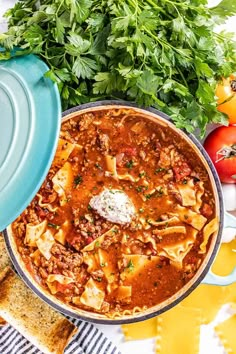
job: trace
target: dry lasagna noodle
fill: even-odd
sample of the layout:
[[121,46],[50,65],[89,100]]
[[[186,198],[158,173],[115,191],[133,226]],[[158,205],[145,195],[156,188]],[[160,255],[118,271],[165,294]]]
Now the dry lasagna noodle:
[[150,338],[155,337],[157,334],[157,321],[156,317],[150,319],[145,321],[132,324],[125,324],[121,326],[123,334],[124,334],[125,338],[127,341],[132,340],[138,340]]
[[225,350],[227,354],[235,354],[236,352],[235,330],[236,328],[236,315],[234,315],[230,317],[230,318],[223,322],[219,324],[215,327],[215,330],[221,341],[224,346]]
[[174,309],[166,312],[157,317],[157,333],[155,349],[156,354],[171,354],[178,353],[199,354],[199,346],[200,326],[202,322],[202,311],[199,309],[177,305]]
[[227,293],[224,287],[218,286],[207,285],[201,284],[187,297],[181,302],[182,306],[187,307],[201,309],[202,311],[202,319],[203,323],[207,324],[213,320],[223,304],[225,303]]

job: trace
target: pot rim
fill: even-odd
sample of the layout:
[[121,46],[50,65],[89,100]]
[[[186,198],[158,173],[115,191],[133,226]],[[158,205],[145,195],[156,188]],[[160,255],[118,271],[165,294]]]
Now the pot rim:
[[[84,313],[79,313],[80,309],[74,309],[71,307],[60,302],[59,304],[52,300],[41,287],[37,287],[34,283],[33,279],[24,270],[13,251],[7,227],[3,232],[8,252],[16,270],[28,287],[30,287],[36,294],[38,296],[52,307],[58,311],[74,318],[101,324],[113,324],[115,325],[133,323],[143,321],[159,315],[175,306],[190,294],[201,282],[209,271],[218,250],[220,244],[224,221],[224,210],[223,195],[220,181],[214,166],[210,158],[201,144],[193,134],[187,132],[183,129],[178,129],[174,126],[170,117],[164,113],[152,107],[140,107],[135,103],[119,100],[103,100],[84,104],[68,109],[62,113],[62,119],[74,113],[79,113],[80,111],[98,107],[107,109],[111,106],[118,106],[129,107],[146,112],[149,112],[166,120],[170,123],[171,127],[181,131],[184,138],[187,136],[196,147],[197,152],[209,168],[212,175],[216,190],[215,197],[218,197],[219,224],[217,234],[213,248],[209,257],[202,271],[198,275],[196,272],[197,277],[189,287],[187,282],[177,293],[171,296],[168,300],[175,296],[176,298],[172,301],[158,309],[155,309],[156,305],[139,313],[135,313],[126,318],[125,317],[112,319],[108,317],[100,318],[88,317],[91,316],[99,316],[95,312],[81,311]],[[182,291],[182,292],[177,298],[175,295]],[[187,290],[183,290],[186,286]]]

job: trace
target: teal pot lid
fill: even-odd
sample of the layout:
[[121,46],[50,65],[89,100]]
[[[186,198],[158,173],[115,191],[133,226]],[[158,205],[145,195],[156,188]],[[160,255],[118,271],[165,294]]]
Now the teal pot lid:
[[44,180],[52,162],[56,149],[60,130],[61,116],[61,107],[60,98],[57,86],[51,80],[44,77],[44,73],[49,70],[46,64],[37,57],[33,55],[12,58],[7,61],[0,61],[0,232],[15,219],[24,210],[31,201],[39,189]]

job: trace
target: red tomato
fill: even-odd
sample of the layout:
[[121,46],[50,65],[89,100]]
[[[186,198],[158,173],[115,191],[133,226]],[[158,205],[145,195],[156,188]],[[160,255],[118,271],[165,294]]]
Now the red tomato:
[[222,126],[217,128],[208,135],[204,143],[204,147],[209,155],[214,164],[219,176],[221,182],[228,183],[236,183],[236,126],[230,126],[226,127]]
[[218,105],[217,109],[221,112],[222,112],[228,115],[229,119],[229,124],[236,124],[236,76],[232,75],[229,78],[221,80],[223,81],[217,85],[216,91],[216,95],[218,98]]

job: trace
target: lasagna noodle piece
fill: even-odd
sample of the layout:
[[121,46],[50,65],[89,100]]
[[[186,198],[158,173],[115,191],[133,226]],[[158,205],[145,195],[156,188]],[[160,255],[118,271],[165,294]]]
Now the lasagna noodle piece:
[[195,187],[192,179],[189,179],[186,184],[180,184],[180,182],[177,186],[179,192],[181,196],[183,206],[192,206],[196,205],[196,198]]
[[235,338],[236,318],[236,314],[235,314],[229,318],[223,322],[222,322],[215,327],[215,330],[221,341],[223,345],[226,352],[229,353],[236,353],[236,343]]
[[106,237],[112,238],[112,237],[116,236],[116,235],[118,228],[116,225],[111,228],[111,229],[107,231],[103,234],[94,240],[89,244],[82,249],[81,251],[83,252],[87,251],[85,252],[91,251],[101,246]]
[[180,305],[178,305],[173,308],[157,317],[157,335],[155,345],[155,350],[156,354],[184,353],[193,354],[199,354],[200,325],[202,324],[202,313],[200,309],[192,308],[191,307],[187,308]]
[[117,174],[116,163],[116,157],[109,155],[105,155],[105,158],[107,167],[107,171],[109,176],[112,177],[117,180],[118,176]]
[[193,210],[198,213],[199,213],[200,207],[201,209],[202,201],[202,197],[204,193],[204,184],[201,180],[200,182],[196,184],[197,188],[196,195],[196,203],[193,207]]
[[129,310],[130,309],[126,309],[122,311],[115,311],[111,312],[108,316],[113,319],[115,318],[119,318],[125,316],[129,316],[134,315],[143,311],[147,309],[144,305],[143,307],[136,306],[134,308]]
[[90,273],[99,269],[100,267],[100,265],[98,257],[98,253],[93,254],[92,252],[84,252],[83,255],[83,259],[84,263],[88,266],[87,271]]
[[182,267],[182,262],[185,257],[191,249],[194,243],[194,240],[188,239],[180,242],[173,244],[175,245],[170,245],[162,246],[161,249],[162,247],[161,251],[157,251],[159,256],[163,256],[169,258],[173,263],[173,265],[175,265],[179,267]]
[[146,123],[142,121],[139,121],[137,122],[133,125],[132,125],[130,129],[135,133],[138,134],[142,132],[146,124]]
[[132,286],[128,286],[120,285],[117,289],[117,297],[116,295],[117,300],[121,301],[122,302],[129,302],[131,301],[132,291]]
[[45,354],[63,354],[66,346],[71,338],[77,330],[75,326],[60,314],[52,309],[52,308],[42,301],[19,279],[10,267],[6,267],[4,271],[0,273],[0,315],[17,330],[28,340]]
[[57,288],[57,284],[55,283],[59,283],[63,285],[67,285],[73,283],[74,281],[75,280],[71,278],[60,274],[50,274],[47,278],[46,282],[52,294],[56,294],[58,292]]
[[[85,285],[85,289],[81,296],[79,298],[79,302],[89,307],[93,308],[97,310],[100,310],[101,307],[105,297],[105,292],[98,287],[97,282],[96,282],[91,278],[90,278]],[[75,299],[73,299],[73,301],[76,305]]]
[[98,251],[98,255],[100,267],[101,267],[104,274],[107,280],[108,284],[115,283],[113,282],[118,282],[118,278],[117,269],[115,264],[110,255],[109,257],[109,251],[104,250],[99,248]]
[[176,216],[174,216],[164,221],[156,221],[151,218],[148,219],[148,223],[155,226],[163,226],[175,224],[179,222],[179,218]]
[[38,267],[42,266],[41,265],[41,259],[40,261],[41,255],[41,253],[38,248],[37,250],[30,254],[30,256],[34,264]]
[[50,212],[56,212],[58,208],[56,206],[54,209],[50,203],[44,203],[42,202],[43,198],[41,194],[40,196],[39,192],[37,195],[38,199],[38,205],[43,208],[47,208]]
[[193,211],[185,207],[183,207],[179,205],[177,205],[176,210],[178,214],[179,219],[184,222],[191,225],[192,226],[196,229],[199,230],[201,230],[205,224],[207,220],[204,216]]
[[73,181],[73,174],[72,165],[68,162],[66,162],[58,172],[57,170],[57,172],[52,179],[53,184],[53,188],[57,193],[59,197],[61,206],[65,205],[67,203],[66,190],[72,187]]
[[203,231],[203,241],[200,245],[200,248],[199,253],[202,254],[206,253],[206,250],[207,244],[211,235],[215,232],[217,231],[218,227],[218,220],[217,218],[213,218],[208,224],[204,226]]
[[168,227],[164,229],[158,230],[160,229],[158,229],[153,230],[154,235],[155,234],[159,234],[157,235],[163,236],[171,234],[179,233],[182,234],[186,234],[186,228],[183,226],[170,226],[172,227]]
[[66,237],[69,232],[71,228],[71,225],[67,219],[60,227],[60,228],[54,235],[54,239],[63,245],[65,245],[66,241]]
[[36,244],[39,250],[44,257],[48,260],[51,258],[51,249],[55,242],[52,231],[50,230],[46,230],[46,232],[42,234],[38,240],[37,239]]
[[127,324],[121,325],[121,328],[126,340],[128,341],[137,340],[142,340],[155,337],[157,334],[157,321],[156,317],[145,321],[131,324]]
[[118,175],[118,179],[121,180],[125,180],[133,182],[137,182],[139,180],[137,179],[131,175],[127,173],[123,175]]
[[126,280],[131,280],[136,277],[138,278],[138,274],[144,271],[144,272],[148,270],[148,268],[149,268],[155,264],[157,264],[156,265],[160,263],[160,257],[156,256],[149,256],[137,254],[133,255],[127,255],[123,254],[123,259],[125,260],[125,264],[127,264],[127,265],[121,273],[120,277],[123,281]]
[[144,233],[140,234],[139,233],[136,239],[139,240],[144,243],[149,243],[149,242],[151,243],[154,250],[158,249],[157,248],[155,239],[152,236],[152,235],[146,232],[144,235]]
[[26,226],[26,233],[24,241],[25,244],[31,247],[37,247],[37,243],[36,242],[45,231],[47,226],[47,220],[44,220],[44,221],[38,224],[34,225],[30,223],[29,222]]
[[53,165],[58,166],[62,166],[68,159],[74,148],[75,144],[73,144],[61,138],[59,138],[58,144],[55,156],[53,161]]

